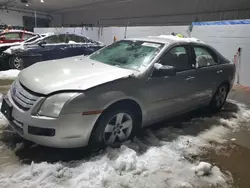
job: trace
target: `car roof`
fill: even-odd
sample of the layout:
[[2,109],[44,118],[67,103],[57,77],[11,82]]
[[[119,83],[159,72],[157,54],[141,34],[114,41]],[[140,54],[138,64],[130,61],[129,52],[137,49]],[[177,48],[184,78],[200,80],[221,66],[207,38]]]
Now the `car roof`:
[[37,35],[35,33],[23,30],[10,30],[6,32],[3,32],[0,34],[13,33],[19,32],[24,33],[22,32],[34,35]]
[[151,36],[135,38],[129,38],[125,40],[138,40],[152,42],[167,44],[170,45],[168,44],[181,43],[179,42],[188,43],[205,44],[204,42],[196,38],[181,38],[177,36],[169,35],[161,35],[157,36]]

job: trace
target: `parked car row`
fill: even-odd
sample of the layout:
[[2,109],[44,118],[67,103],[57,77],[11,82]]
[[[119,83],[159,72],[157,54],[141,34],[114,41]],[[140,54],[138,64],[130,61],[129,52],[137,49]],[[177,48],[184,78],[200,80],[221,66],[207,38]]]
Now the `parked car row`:
[[[183,39],[173,36],[150,37],[127,39],[116,42],[93,53],[93,51],[101,47],[94,42],[88,41],[88,45],[79,45],[79,53],[83,51],[92,54],[87,57],[73,57],[38,63],[22,71],[3,100],[1,111],[9,121],[11,127],[21,136],[26,139],[45,146],[65,148],[80,147],[88,145],[92,148],[98,149],[108,146],[116,146],[121,144],[125,141],[133,138],[141,128],[162,120],[202,107],[208,107],[214,111],[220,111],[234,82],[235,74],[235,65],[228,60],[212,47],[196,39]],[[69,41],[75,40],[79,41],[84,39],[74,35],[54,35],[42,40],[34,48],[30,47],[32,54],[42,54],[41,59],[47,60],[54,54],[47,51],[54,49],[63,56],[64,48],[69,49],[70,56],[78,54],[78,45]],[[34,58],[24,50],[21,54],[22,62],[26,61],[26,57]],[[65,37],[69,43],[54,45],[54,42],[63,41]],[[53,46],[49,44],[52,40]]]
[[51,35],[51,33],[47,33],[45,34],[38,34],[24,41],[19,42],[7,43],[0,44],[0,55],[4,52],[9,53],[9,48],[13,49],[22,47],[23,45],[27,45],[36,43],[37,41],[41,40],[42,37],[45,37]]
[[17,69],[21,70],[35,63],[42,61],[52,60],[81,55],[88,55],[103,47],[103,44],[92,40],[83,36],[79,36],[74,34],[61,34],[57,35],[57,34],[50,33],[48,34],[40,35],[36,35],[21,43],[14,43],[6,45],[0,45],[0,49],[2,49],[2,52],[0,56],[0,64],[2,69]]

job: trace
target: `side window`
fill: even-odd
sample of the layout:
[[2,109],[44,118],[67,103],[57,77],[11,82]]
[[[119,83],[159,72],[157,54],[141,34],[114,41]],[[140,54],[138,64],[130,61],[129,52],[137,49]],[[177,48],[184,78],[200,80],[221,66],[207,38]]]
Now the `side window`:
[[67,35],[65,34],[61,34],[57,37],[59,37],[59,43],[68,43],[69,40]]
[[207,67],[209,66],[218,64],[218,61],[216,55],[211,51],[203,47],[194,47],[194,51],[196,56],[196,68],[203,67]]
[[3,36],[5,36],[5,40],[21,40],[22,38],[22,33],[7,33]]
[[81,42],[84,43],[90,43],[91,41],[86,38],[82,36],[78,36]]
[[23,40],[26,40],[32,37],[33,37],[35,36],[27,33],[24,33],[23,36]]
[[57,35],[52,35],[54,36],[50,36],[44,39],[44,42],[48,43],[46,44],[51,44],[60,43],[59,39]]
[[75,43],[78,42],[76,36],[77,35],[69,34],[68,36],[70,44],[72,41],[72,43],[75,42]]
[[160,62],[159,63],[163,65],[171,66],[175,68],[177,72],[183,71],[187,70],[192,69],[192,65],[189,62],[188,50],[187,47],[182,46],[178,46],[173,48],[165,54],[160,58]]
[[81,43],[82,41],[81,42],[81,37],[78,36],[74,34],[67,35],[69,36],[69,42],[72,43]]

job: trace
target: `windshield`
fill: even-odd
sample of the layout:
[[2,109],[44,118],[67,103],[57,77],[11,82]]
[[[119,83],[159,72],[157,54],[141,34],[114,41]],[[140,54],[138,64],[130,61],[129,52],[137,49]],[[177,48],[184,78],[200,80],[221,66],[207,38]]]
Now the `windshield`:
[[37,40],[38,39],[42,37],[38,35],[35,36],[25,41],[25,43],[31,43]]
[[155,56],[157,55],[164,45],[165,44],[151,42],[139,41],[135,41],[123,40],[125,41],[120,41],[112,44],[105,48],[93,54],[89,57],[90,59],[94,60],[107,64],[129,69],[139,70],[144,67],[144,68],[148,66]]

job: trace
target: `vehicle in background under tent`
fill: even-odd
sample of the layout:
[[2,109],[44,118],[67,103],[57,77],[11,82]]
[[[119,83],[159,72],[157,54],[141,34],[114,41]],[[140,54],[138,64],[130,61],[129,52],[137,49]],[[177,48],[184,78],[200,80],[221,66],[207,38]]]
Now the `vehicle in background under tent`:
[[22,42],[6,43],[4,43],[0,44],[0,55],[6,50],[9,48],[13,47],[14,46],[19,46],[25,44],[29,44],[33,43],[46,35],[47,34],[41,34],[43,35],[37,34],[36,35]]
[[36,34],[34,33],[22,30],[10,30],[7,32],[0,33],[0,44],[5,43],[9,43],[22,42],[32,37],[36,36]]

